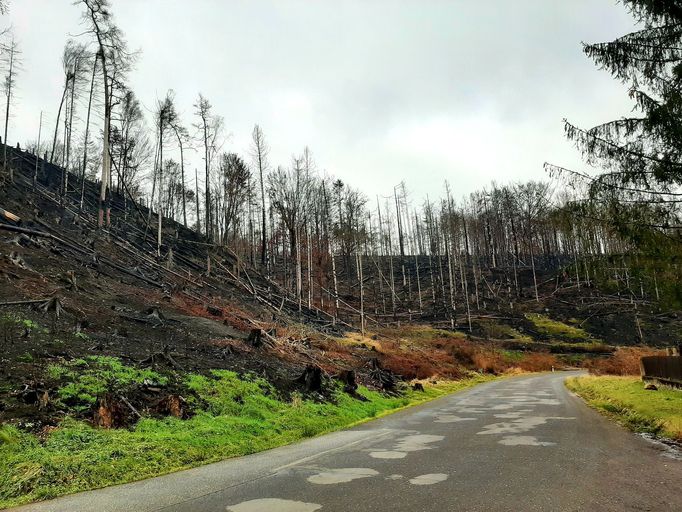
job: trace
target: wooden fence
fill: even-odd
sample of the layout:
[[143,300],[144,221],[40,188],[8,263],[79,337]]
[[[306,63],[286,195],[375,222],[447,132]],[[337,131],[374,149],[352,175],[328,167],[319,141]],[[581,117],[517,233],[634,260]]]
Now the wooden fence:
[[654,380],[677,387],[682,387],[682,356],[649,356],[647,357],[642,357],[640,361],[640,369],[643,380],[648,381]]

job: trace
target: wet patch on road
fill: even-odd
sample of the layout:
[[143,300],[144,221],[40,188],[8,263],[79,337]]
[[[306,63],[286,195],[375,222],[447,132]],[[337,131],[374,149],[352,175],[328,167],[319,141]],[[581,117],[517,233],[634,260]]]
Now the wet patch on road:
[[511,412],[499,414],[496,414],[492,415],[496,418],[503,419],[517,419],[521,418],[524,414],[527,414],[532,412],[532,410],[528,409],[527,410],[523,410],[515,412]]
[[445,481],[449,476],[445,474],[426,474],[415,477],[409,480],[410,484],[415,485],[433,485]]
[[323,485],[337,484],[350,482],[357,479],[367,478],[379,475],[379,472],[373,469],[367,468],[340,468],[338,469],[332,469],[318,473],[307,478],[307,481],[314,484]]
[[377,459],[402,459],[410,452],[433,449],[428,445],[441,441],[446,437],[441,435],[416,434],[403,437],[399,439],[392,450],[374,451],[369,453],[370,457]]
[[505,422],[495,423],[484,426],[484,430],[476,433],[480,435],[499,434],[518,434],[526,432],[545,424],[551,420],[574,420],[574,417],[558,417],[536,416],[530,416],[526,417],[522,417],[511,422]]
[[531,436],[506,436],[501,440],[497,442],[500,444],[510,446],[551,446],[557,444],[552,442],[546,442],[538,441],[537,437]]
[[441,435],[417,434],[413,435],[407,436],[399,440],[396,445],[395,450],[399,451],[410,452],[433,449],[428,445],[441,441],[446,437]]
[[407,457],[407,452],[389,451],[375,451],[369,453],[370,457],[377,459],[401,459]]
[[272,498],[266,498],[264,499],[257,499],[244,502],[231,506],[226,507],[227,512],[263,512],[267,511],[278,512],[314,512],[321,509],[322,505],[297,501],[287,500]]
[[454,423],[468,421],[475,421],[477,418],[461,417],[460,416],[445,414],[447,415],[438,415],[434,421],[436,423]]

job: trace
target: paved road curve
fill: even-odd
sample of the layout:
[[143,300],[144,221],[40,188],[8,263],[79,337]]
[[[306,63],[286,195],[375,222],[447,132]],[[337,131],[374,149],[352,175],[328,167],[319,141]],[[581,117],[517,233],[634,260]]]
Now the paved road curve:
[[675,459],[664,449],[624,430],[595,413],[563,388],[564,373],[499,380],[348,430],[271,451],[140,482],[82,494],[20,509],[38,511],[98,511],[232,512],[431,511],[563,511],[682,510],[682,460]]

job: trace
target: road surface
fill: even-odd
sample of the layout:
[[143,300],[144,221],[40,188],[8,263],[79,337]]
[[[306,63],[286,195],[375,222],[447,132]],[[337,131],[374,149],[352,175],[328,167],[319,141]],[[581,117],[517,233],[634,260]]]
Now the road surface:
[[354,428],[274,450],[140,482],[94,491],[18,509],[24,511],[97,511],[232,512],[433,511],[682,511],[682,461],[672,452],[625,430],[594,412],[564,388],[563,381],[567,374],[556,373],[506,379],[482,385]]

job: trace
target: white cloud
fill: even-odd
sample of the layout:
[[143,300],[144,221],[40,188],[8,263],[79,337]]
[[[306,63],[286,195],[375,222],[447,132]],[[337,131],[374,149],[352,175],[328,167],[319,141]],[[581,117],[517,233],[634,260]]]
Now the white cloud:
[[[129,83],[149,110],[167,89],[175,89],[178,107],[188,125],[193,122],[193,104],[199,91],[210,99],[232,136],[224,148],[246,154],[253,125],[259,122],[268,138],[273,164],[288,164],[291,155],[309,144],[321,167],[370,194],[391,194],[392,186],[404,180],[415,195],[439,195],[446,177],[461,195],[491,182],[544,177],[541,164],[546,160],[568,165],[578,164],[579,158],[563,138],[561,120],[564,116],[587,126],[628,113],[630,106],[623,87],[593,65],[580,51],[580,41],[607,40],[630,30],[632,23],[622,6],[612,0],[424,1],[402,0],[316,0],[235,0],[228,2],[213,0],[115,0],[114,13],[132,48],[143,50]],[[14,0],[3,24],[13,23],[24,51],[25,71],[20,75],[9,142],[35,140],[40,109],[47,113],[43,134],[52,128],[62,90],[61,50],[69,34],[80,33],[80,9],[69,0]]]

